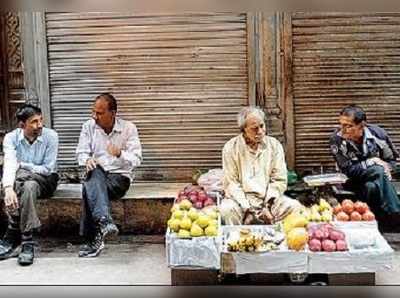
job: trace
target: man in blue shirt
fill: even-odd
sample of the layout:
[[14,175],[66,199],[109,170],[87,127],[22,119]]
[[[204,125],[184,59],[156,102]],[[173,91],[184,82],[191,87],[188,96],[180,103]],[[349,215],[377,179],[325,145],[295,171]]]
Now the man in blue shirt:
[[0,243],[0,259],[6,259],[15,255],[20,244],[22,244],[18,259],[19,265],[32,265],[34,258],[34,249],[33,234],[41,226],[36,209],[37,198],[52,196],[57,186],[58,178],[56,171],[56,162],[58,150],[58,135],[54,130],[43,127],[43,120],[41,110],[33,105],[26,104],[19,109],[16,114],[19,127],[6,135],[3,142],[4,160],[2,183],[4,191],[4,199],[5,207],[8,218],[8,225],[6,233]]
[[391,181],[397,167],[396,160],[399,156],[399,154],[387,133],[384,129],[378,126],[366,123],[366,114],[360,107],[354,106],[348,106],[343,109],[339,117],[340,128],[333,133],[330,139],[330,143],[331,151],[341,171],[348,176],[349,179],[345,186],[350,190],[355,191],[360,200],[366,201],[371,208],[377,213],[385,212],[396,219],[400,213],[400,201],[397,196],[395,188]]

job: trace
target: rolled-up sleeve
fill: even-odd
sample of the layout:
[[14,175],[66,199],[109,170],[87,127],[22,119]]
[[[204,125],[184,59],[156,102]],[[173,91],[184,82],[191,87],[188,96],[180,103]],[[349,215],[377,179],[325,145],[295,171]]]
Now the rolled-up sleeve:
[[139,166],[141,164],[142,160],[142,150],[140,141],[138,131],[135,125],[131,124],[129,131],[128,138],[125,149],[121,150],[121,155],[119,158],[122,162],[134,168]]
[[224,189],[226,197],[234,200],[238,203],[241,208],[245,209],[249,209],[250,205],[249,201],[248,201],[239,181],[239,171],[233,157],[233,152],[226,146],[225,146],[222,153],[223,165],[223,181]]
[[283,146],[278,142],[275,147],[273,159],[271,163],[272,168],[271,172],[270,179],[267,189],[266,195],[265,202],[267,202],[272,198],[280,198],[287,189],[287,170],[285,158],[285,154],[283,148]]
[[13,140],[13,136],[16,136],[12,133],[10,133],[5,136],[3,143],[4,160],[3,167],[3,174],[2,181],[3,187],[7,187],[11,186],[11,188],[14,184],[15,179],[17,170],[18,170],[19,166],[17,159],[17,155],[16,146],[15,142]]
[[76,151],[76,157],[79,165],[81,166],[85,166],[87,161],[90,157],[92,153],[90,143],[91,139],[90,135],[89,126],[86,122],[85,124],[83,124],[79,139],[78,145]]

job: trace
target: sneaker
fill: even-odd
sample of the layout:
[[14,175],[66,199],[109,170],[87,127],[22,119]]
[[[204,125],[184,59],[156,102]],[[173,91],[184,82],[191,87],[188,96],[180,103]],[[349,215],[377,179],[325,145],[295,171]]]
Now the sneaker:
[[79,252],[79,257],[97,257],[104,248],[104,239],[102,233],[98,230],[95,237],[92,241],[87,244],[82,245]]
[[117,227],[114,223],[110,222],[104,222],[100,221],[100,230],[103,236],[104,240],[108,240],[115,239],[119,232],[118,228]]
[[80,246],[78,255],[79,257],[83,257],[87,255],[90,251],[91,250],[90,243],[91,242],[89,242],[87,243],[86,243]]
[[28,266],[32,264],[34,260],[34,243],[32,242],[26,242],[22,244],[22,246],[21,251],[18,257],[18,261],[19,265],[24,266]]

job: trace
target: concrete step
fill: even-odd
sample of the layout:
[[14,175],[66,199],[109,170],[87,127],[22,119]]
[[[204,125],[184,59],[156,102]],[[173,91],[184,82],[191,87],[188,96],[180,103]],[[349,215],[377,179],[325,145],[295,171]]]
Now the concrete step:
[[[121,233],[130,234],[163,234],[166,230],[166,225],[174,199],[179,191],[187,184],[185,183],[171,183],[153,182],[151,183],[136,183],[132,184],[126,195],[120,200],[112,201],[112,216]],[[45,199],[38,200],[38,211],[42,224],[42,234],[47,235],[60,235],[77,234],[79,230],[79,224],[81,208],[81,184],[60,184],[57,189],[53,197]],[[2,225],[2,231],[5,227],[5,214],[0,216],[3,220]]]

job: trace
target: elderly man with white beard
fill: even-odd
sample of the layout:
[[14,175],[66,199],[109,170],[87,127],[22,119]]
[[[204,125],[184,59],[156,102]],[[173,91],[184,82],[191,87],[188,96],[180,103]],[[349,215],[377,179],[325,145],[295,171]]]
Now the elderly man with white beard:
[[265,116],[263,111],[254,107],[246,107],[238,114],[238,123],[241,133],[227,142],[224,147],[222,155],[223,161],[225,199],[221,202],[220,211],[223,222],[228,225],[255,224],[271,224],[283,219],[293,211],[301,206],[299,202],[283,195],[287,187],[287,171],[284,151],[282,146],[277,139],[266,135]]

